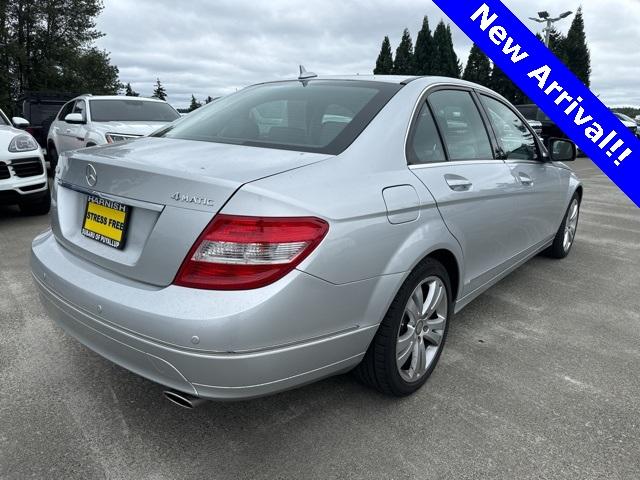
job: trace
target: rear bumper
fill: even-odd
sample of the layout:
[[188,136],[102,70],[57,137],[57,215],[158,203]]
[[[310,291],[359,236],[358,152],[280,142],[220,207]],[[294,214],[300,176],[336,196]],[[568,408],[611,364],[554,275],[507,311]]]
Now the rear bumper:
[[[338,332],[314,337],[318,329],[309,326],[309,339],[292,342],[282,346],[260,348],[244,351],[206,351],[170,343],[167,338],[159,337],[163,328],[158,328],[156,336],[150,331],[140,334],[114,322],[115,298],[119,307],[153,325],[166,323],[167,316],[154,316],[151,303],[147,312],[140,312],[135,304],[135,287],[119,286],[120,290],[95,267],[80,260],[69,261],[69,255],[49,232],[34,240],[32,255],[32,272],[47,312],[63,329],[93,351],[131,371],[158,383],[194,395],[210,399],[227,400],[257,397],[296,387],[350,369],[359,363],[376,331],[379,318],[373,319],[368,325],[351,322]],[[267,300],[256,310],[247,302],[247,310],[239,315],[217,317],[211,312],[199,331],[204,341],[206,334],[223,327],[230,337],[243,335],[239,322],[247,324],[274,322],[280,329],[282,324],[262,312],[275,312]],[[320,300],[326,295],[322,288],[335,295],[337,287],[300,272],[292,272],[293,279],[284,287],[293,290],[292,283],[315,282],[316,294]],[[187,311],[194,306],[181,305],[176,286],[153,291],[158,300],[160,295],[176,296],[175,328],[188,331],[192,326],[178,315],[177,310]],[[340,314],[341,298],[336,298],[334,305],[321,301],[314,308],[324,310],[328,318]],[[344,295],[357,302],[362,291],[356,294],[353,286],[342,286]],[[298,322],[296,301],[292,300],[290,318]],[[122,288],[131,288],[133,297],[122,295]],[[78,298],[91,298],[92,310]],[[368,294],[373,295],[378,282],[371,282]],[[111,292],[114,296],[103,294],[102,299],[95,296],[96,291]],[[203,308],[210,309],[212,303],[202,302]],[[362,312],[365,316],[369,306],[361,305]]]

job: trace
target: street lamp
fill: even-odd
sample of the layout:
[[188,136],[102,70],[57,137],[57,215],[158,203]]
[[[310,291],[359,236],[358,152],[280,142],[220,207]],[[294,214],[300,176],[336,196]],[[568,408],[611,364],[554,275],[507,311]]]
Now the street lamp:
[[539,23],[546,23],[546,27],[542,30],[545,32],[545,45],[549,48],[550,36],[553,26],[553,24],[571,15],[574,12],[568,11],[563,13],[559,16],[553,19],[547,11],[542,11],[537,13],[539,18],[529,17],[530,19]]

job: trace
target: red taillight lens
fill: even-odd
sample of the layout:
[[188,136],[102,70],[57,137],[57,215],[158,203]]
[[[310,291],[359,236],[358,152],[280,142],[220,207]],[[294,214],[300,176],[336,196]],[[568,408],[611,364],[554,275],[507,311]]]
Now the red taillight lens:
[[177,285],[194,288],[218,290],[242,290],[259,288],[274,282],[291,271],[316,248],[328,231],[328,223],[323,220],[312,217],[251,217],[224,215],[217,215],[195,243],[181,267],[174,282]]

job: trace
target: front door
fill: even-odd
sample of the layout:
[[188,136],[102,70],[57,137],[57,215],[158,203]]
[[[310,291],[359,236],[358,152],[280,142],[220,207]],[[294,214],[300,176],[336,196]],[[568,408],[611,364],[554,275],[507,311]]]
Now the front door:
[[542,156],[535,138],[535,133],[510,106],[498,99],[487,95],[479,95],[486,110],[501,149],[501,155],[511,170],[513,175],[520,184],[518,199],[518,207],[521,217],[519,223],[525,234],[528,247],[533,247],[550,239],[556,233],[561,221],[560,212],[565,210],[557,207],[565,202],[566,188],[562,186],[559,170],[552,163],[543,161]]

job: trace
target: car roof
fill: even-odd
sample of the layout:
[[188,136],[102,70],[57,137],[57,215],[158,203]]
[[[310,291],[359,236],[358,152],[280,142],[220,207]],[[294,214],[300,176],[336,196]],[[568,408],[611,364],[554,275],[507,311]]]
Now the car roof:
[[81,95],[74,98],[70,101],[81,99],[88,100],[120,100],[125,99],[141,101],[152,102],[156,102],[167,103],[164,101],[156,98],[140,97],[131,97],[123,95],[98,95],[84,94],[86,95]]
[[[489,93],[500,98],[504,98],[496,92],[484,86],[471,82],[450,77],[436,76],[418,76],[396,75],[379,75],[371,74],[361,75],[357,74],[355,75],[320,75],[307,79],[302,80],[304,81],[327,80],[336,80],[372,82],[379,82],[405,85],[410,83],[414,83],[425,88],[431,85],[442,84],[472,88]],[[292,81],[302,81],[296,77],[287,79],[258,83],[257,85],[269,83],[274,83]]]

